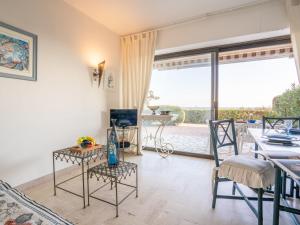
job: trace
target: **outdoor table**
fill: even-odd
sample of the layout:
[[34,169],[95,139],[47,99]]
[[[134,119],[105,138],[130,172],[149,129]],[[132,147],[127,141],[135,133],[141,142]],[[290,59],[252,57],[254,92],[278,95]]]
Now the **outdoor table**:
[[281,200],[280,196],[282,184],[281,173],[284,172],[291,177],[297,185],[300,185],[300,160],[295,160],[279,159],[281,160],[269,159],[274,163],[275,169],[275,184],[274,199],[273,206],[274,204],[273,213],[273,225],[279,225],[279,215],[280,211],[283,211],[291,213],[292,217],[293,220],[295,224],[300,224],[299,221],[295,215],[296,214],[300,215],[300,210],[290,207],[287,202],[283,199],[282,198],[283,205],[280,204]]

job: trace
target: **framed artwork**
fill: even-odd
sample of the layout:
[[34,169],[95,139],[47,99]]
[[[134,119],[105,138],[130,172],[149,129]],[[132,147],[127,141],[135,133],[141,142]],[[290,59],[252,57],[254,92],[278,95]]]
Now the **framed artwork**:
[[0,21],[0,77],[4,77],[34,81],[38,80],[37,79],[37,35],[28,32],[4,23]]
[[113,91],[115,90],[116,80],[115,82],[115,77],[113,71],[109,70],[108,69],[105,73],[104,82],[104,89],[106,90]]

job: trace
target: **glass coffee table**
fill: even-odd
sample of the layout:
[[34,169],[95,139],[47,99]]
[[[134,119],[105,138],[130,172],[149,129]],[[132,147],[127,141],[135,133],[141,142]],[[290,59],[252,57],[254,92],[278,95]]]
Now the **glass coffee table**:
[[[137,164],[129,162],[120,161],[118,165],[113,167],[108,166],[107,162],[102,163],[87,170],[87,178],[88,200],[88,206],[90,203],[90,198],[91,198],[107,203],[116,207],[116,217],[118,217],[118,206],[126,199],[135,192],[138,198],[138,168]],[[111,191],[115,187],[115,201],[111,202],[93,195],[95,193],[109,184],[111,185]],[[133,188],[123,199],[119,200],[118,197],[118,185],[124,185],[128,187]],[[100,187],[90,192],[90,181],[94,176],[99,182],[100,180],[104,182]],[[133,174],[135,174],[135,185],[136,186],[120,182]]]

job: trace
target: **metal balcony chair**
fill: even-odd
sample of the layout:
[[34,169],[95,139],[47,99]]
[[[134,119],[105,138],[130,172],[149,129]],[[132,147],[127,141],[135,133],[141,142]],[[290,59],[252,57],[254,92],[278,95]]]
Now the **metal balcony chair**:
[[[215,164],[216,166],[213,171],[213,193],[212,208],[215,208],[217,198],[231,199],[244,200],[258,219],[258,225],[263,225],[263,201],[265,200],[272,201],[272,198],[263,198],[264,188],[274,184],[274,169],[270,162],[260,159],[255,159],[248,156],[238,155],[238,151],[235,131],[234,120],[230,119],[231,120],[209,121]],[[227,182],[229,181],[233,182],[232,195],[218,195],[218,182]],[[219,158],[219,153],[225,146],[233,146],[234,152],[232,156],[226,159]],[[249,187],[257,193],[257,197],[246,197],[239,185],[237,184],[242,184]],[[254,206],[250,201],[257,201],[257,210]],[[241,196],[235,196],[236,189]]]
[[275,129],[283,125],[285,121],[291,120],[293,125],[293,127],[295,127],[299,128],[300,126],[300,117],[267,117],[263,116],[262,119],[262,123],[263,129]]

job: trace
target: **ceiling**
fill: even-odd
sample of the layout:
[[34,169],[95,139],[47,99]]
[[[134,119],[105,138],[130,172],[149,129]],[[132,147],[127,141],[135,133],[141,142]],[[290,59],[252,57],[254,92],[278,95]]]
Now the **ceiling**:
[[265,1],[267,0],[64,0],[68,3],[90,17],[102,24],[116,33],[121,35],[133,33],[177,23],[202,16],[206,14],[216,13],[225,10],[229,10]]

